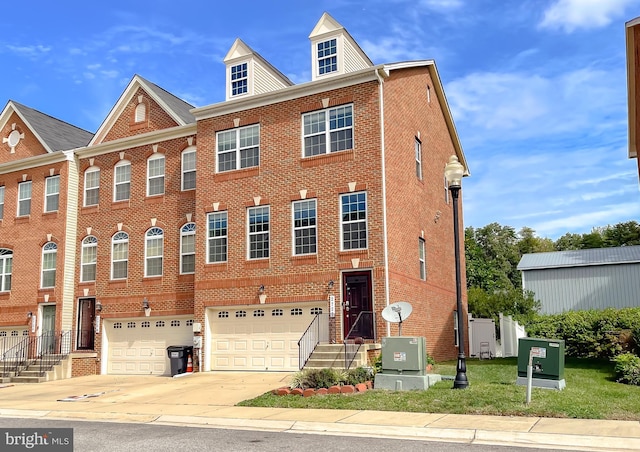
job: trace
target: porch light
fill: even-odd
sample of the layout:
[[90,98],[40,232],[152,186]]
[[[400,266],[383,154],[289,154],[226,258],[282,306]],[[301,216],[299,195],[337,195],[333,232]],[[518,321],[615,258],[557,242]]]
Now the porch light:
[[96,302],[95,309],[98,313],[102,311],[103,307],[100,301],[98,299]]
[[150,309],[150,306],[148,301],[147,298],[144,298],[142,304],[142,306],[143,310],[147,310]]

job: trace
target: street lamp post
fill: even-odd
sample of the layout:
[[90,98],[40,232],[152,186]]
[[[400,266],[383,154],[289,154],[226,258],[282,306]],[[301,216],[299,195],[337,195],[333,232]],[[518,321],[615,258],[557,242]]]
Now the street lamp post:
[[453,203],[453,211],[455,259],[456,294],[457,310],[458,356],[456,370],[456,374],[453,387],[455,389],[463,389],[468,387],[469,383],[466,374],[466,367],[465,356],[462,299],[460,252],[458,201],[459,193],[461,189],[461,182],[464,172],[464,167],[458,160],[457,156],[452,155],[445,167],[445,177],[452,195]]

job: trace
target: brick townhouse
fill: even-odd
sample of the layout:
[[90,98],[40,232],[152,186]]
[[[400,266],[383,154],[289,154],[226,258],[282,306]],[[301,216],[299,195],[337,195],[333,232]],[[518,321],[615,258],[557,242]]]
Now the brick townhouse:
[[[197,109],[136,74],[94,136],[74,128],[59,149],[28,144],[40,134],[11,114],[18,105],[10,102],[2,117],[3,150],[0,177],[6,207],[0,225],[0,277],[11,280],[11,287],[0,287],[0,329],[34,335],[41,331],[45,307],[56,306],[56,329],[69,330],[73,337],[73,374],[168,374],[167,345],[195,344],[194,362],[202,370],[298,370],[299,362],[298,342],[312,322],[322,333],[321,341],[339,344],[347,338],[376,345],[386,335],[398,335],[398,325],[385,322],[380,312],[392,302],[409,301],[414,312],[402,325],[402,334],[426,336],[428,351],[438,360],[457,356],[454,338],[455,286],[452,210],[442,171],[451,154],[468,168],[433,60],[374,65],[347,31],[328,14],[324,14],[310,34],[312,81],[296,85],[241,40],[235,41],[224,60],[226,68],[226,99]],[[48,191],[47,179],[60,174],[60,207],[51,220],[39,210],[26,221],[15,215],[19,184],[33,179],[34,209]],[[46,290],[41,283],[52,243],[58,246],[55,286]],[[13,125],[25,136],[18,141]]]

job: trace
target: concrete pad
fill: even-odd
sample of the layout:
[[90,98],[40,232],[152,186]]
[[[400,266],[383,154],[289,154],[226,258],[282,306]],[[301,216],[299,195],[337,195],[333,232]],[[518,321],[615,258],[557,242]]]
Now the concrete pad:
[[0,417],[17,417],[22,418],[29,417],[27,418],[35,417],[33,418],[43,417],[47,415],[50,411],[40,411],[32,410],[24,409],[26,410],[18,409],[0,409]]
[[446,415],[443,414],[419,413],[396,412],[377,411],[362,411],[340,421],[343,423],[349,423],[371,425],[387,425],[413,427],[424,427],[436,421]]
[[562,434],[602,436],[634,438],[640,438],[640,423],[636,421],[598,420],[588,419],[559,419],[541,418],[531,431],[539,433],[558,433]]
[[220,407],[211,407],[213,410],[203,413],[203,416],[207,416],[219,418],[224,418],[231,419],[229,418],[246,419],[266,419],[273,415],[290,410],[286,408],[274,408],[252,407],[236,407],[222,406]]
[[340,410],[318,409],[291,409],[284,412],[270,416],[268,419],[274,419],[298,421],[319,422],[329,422],[333,423],[342,421],[346,418],[356,414],[360,411],[352,410]]
[[222,428],[246,430],[284,431],[290,430],[294,422],[269,420],[237,419],[196,417],[178,416],[162,416],[152,423],[158,425],[174,425],[191,426],[196,425],[199,427],[208,426],[212,428]]
[[554,449],[572,449],[593,451],[597,450],[611,452],[636,450],[640,450],[640,440],[632,438],[606,438],[598,436],[584,436],[561,434],[531,433],[513,432],[493,432],[480,430],[476,432],[476,439],[473,444],[492,444],[511,445],[516,444],[520,446],[538,447],[544,447]]
[[540,418],[524,417],[491,416],[485,415],[463,415],[447,414],[430,424],[429,427],[453,429],[459,428],[466,429],[476,429],[512,432],[529,432]]

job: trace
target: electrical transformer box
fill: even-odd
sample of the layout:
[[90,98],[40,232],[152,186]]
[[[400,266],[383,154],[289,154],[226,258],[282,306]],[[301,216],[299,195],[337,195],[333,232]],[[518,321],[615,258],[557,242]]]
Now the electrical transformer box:
[[519,339],[518,358],[518,377],[527,378],[527,368],[530,354],[532,358],[532,372],[533,378],[549,380],[564,380],[565,346],[564,340],[540,338],[531,338],[525,337]]
[[381,343],[382,348],[381,352],[382,356],[382,372],[388,374],[392,373],[417,374],[424,374],[426,369],[426,341],[424,337],[400,336],[395,337],[383,337]]

